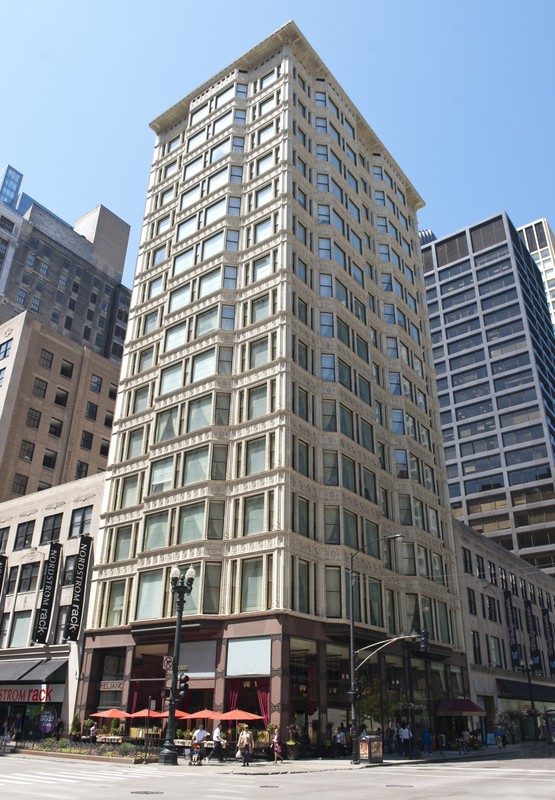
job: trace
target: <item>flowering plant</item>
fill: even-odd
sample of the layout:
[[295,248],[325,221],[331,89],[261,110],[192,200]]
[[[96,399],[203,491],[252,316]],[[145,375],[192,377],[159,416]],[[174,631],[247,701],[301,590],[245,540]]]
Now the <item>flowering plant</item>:
[[423,705],[418,703],[410,702],[402,706],[399,706],[397,710],[399,714],[400,713],[405,713],[412,712],[416,715],[422,714],[425,710]]

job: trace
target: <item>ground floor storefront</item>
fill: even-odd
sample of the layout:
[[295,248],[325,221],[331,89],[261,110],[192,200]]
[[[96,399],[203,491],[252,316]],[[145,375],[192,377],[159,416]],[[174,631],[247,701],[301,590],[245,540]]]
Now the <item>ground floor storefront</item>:
[[27,658],[16,660],[0,659],[0,736],[10,732],[13,739],[39,739],[59,733],[64,727],[64,707],[66,700],[67,668],[67,659]]
[[470,673],[476,702],[485,709],[486,714],[480,721],[480,733],[485,744],[495,744],[495,731],[501,731],[506,744],[514,744],[521,741],[545,740],[551,737],[551,711],[555,712],[555,681],[547,676],[534,673],[525,669],[521,672],[473,666]]
[[[214,620],[207,624],[183,625],[178,668],[189,676],[189,690],[180,708],[191,713],[206,708],[219,713],[238,708],[261,717],[251,725],[260,742],[265,741],[269,724],[279,725],[285,741],[295,741],[301,754],[332,755],[337,728],[345,731],[349,746],[350,716],[350,672],[349,633],[347,625],[315,622],[286,615],[264,615],[252,620]],[[132,713],[146,707],[163,710],[171,675],[174,629],[171,622],[137,626],[119,631],[95,631],[86,634],[77,709],[83,719],[99,710],[116,707]],[[414,727],[415,739],[428,727],[435,731],[441,722],[434,716],[438,704],[448,696],[464,696],[467,689],[464,657],[446,650],[422,654],[399,642],[364,664],[357,675],[361,682],[360,720],[369,732],[382,734],[406,720]],[[162,734],[162,725],[154,720],[149,734]],[[134,734],[138,726],[126,723],[124,732]],[[368,645],[368,632],[360,632],[362,641],[357,646]]]

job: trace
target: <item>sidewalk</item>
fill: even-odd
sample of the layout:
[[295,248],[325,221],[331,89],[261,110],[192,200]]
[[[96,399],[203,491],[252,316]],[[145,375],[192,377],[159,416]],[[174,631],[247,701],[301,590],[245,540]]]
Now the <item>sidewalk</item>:
[[[263,759],[254,761],[247,767],[242,767],[241,763],[229,758],[223,763],[204,759],[202,763],[203,770],[218,771],[227,774],[273,775],[277,773],[294,774],[318,772],[344,771],[407,765],[458,762],[470,762],[494,760],[507,760],[523,758],[555,759],[555,744],[548,744],[544,741],[536,742],[522,742],[502,748],[492,745],[483,747],[468,754],[460,754],[455,750],[437,751],[425,756],[409,758],[395,755],[386,755],[382,762],[376,763],[361,762],[360,764],[352,764],[348,756],[342,759],[305,758],[296,760],[287,760],[281,765]],[[0,756],[14,756],[20,758],[45,757],[59,760],[117,762],[139,769],[159,768],[158,761],[134,765],[127,759],[112,759],[108,757],[85,756],[81,758],[76,754],[68,755],[54,752],[38,753],[31,750],[17,749],[13,746],[9,746]],[[197,768],[189,766],[188,758],[179,757],[178,768],[187,771]],[[174,766],[168,767],[162,769],[175,770]]]
[[[509,760],[519,758],[544,758],[555,759],[555,745],[548,745],[543,741],[538,742],[522,742],[502,748],[495,746],[485,746],[468,754],[460,754],[456,751],[446,750],[442,755],[439,751],[417,758],[406,758],[395,755],[386,755],[381,763],[362,762],[356,765],[352,764],[349,758],[338,759],[305,758],[297,760],[287,760],[282,764],[275,764],[269,761],[259,760],[253,761],[249,767],[243,767],[238,763],[229,760],[222,764],[217,762],[209,762],[205,759],[202,765],[212,769],[217,769],[227,773],[264,774],[339,771],[431,763],[464,762],[485,760]],[[188,770],[187,761],[180,759],[178,764]]]

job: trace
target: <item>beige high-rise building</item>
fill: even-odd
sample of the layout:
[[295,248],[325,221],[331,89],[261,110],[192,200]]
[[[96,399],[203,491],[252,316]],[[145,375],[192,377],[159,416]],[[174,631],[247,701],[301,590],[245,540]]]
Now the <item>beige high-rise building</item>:
[[31,493],[106,470],[120,366],[49,329],[32,318],[29,312],[24,312],[0,326],[0,475],[0,501]]
[[294,23],[289,23],[177,103],[152,123],[156,139],[120,386],[102,550],[93,576],[94,600],[86,645],[80,712],[116,704],[134,711],[153,697],[160,708],[166,683],[163,658],[171,653],[176,620],[169,578],[172,566],[197,569],[192,595],[187,598],[179,661],[190,674],[189,708],[244,708],[281,725],[305,728],[312,748],[322,747],[330,726],[350,723],[350,589],[353,585],[356,649],[416,630],[429,631],[429,653],[392,644],[357,672],[373,702],[365,720],[375,729],[419,713],[418,725],[443,725],[434,712],[444,698],[468,693],[452,535],[416,221],[423,199]]

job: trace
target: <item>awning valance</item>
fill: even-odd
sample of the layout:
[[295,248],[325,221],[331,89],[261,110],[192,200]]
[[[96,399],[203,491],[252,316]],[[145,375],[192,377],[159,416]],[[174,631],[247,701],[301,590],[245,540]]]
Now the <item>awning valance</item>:
[[460,716],[464,717],[481,716],[485,716],[486,712],[479,706],[471,700],[467,698],[458,698],[456,699],[448,699],[441,702],[436,712],[436,716]]

